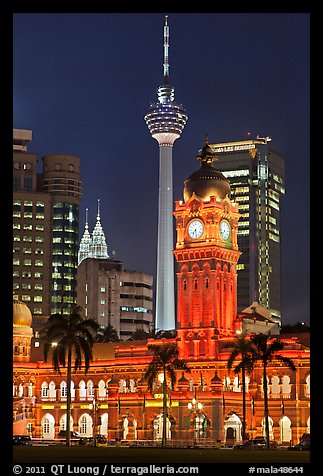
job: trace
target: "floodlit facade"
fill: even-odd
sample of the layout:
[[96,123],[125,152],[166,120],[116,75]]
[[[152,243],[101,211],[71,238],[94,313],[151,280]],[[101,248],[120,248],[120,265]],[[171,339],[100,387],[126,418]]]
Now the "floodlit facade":
[[42,158],[41,171],[38,170],[38,159],[36,154],[28,152],[28,146],[32,138],[32,130],[13,129],[13,298],[27,303],[33,316],[47,316],[64,308],[66,313],[76,302],[76,284],[79,220],[79,206],[82,195],[82,184],[80,174],[80,157],[68,155],[47,155]]
[[[177,304],[177,329],[175,338],[95,344],[93,348],[93,360],[87,373],[77,372],[72,375],[72,429],[87,437],[97,433],[107,435],[110,444],[143,445],[160,445],[162,437],[163,413],[161,380],[156,378],[151,391],[144,377],[152,358],[150,345],[174,343],[179,351],[179,357],[186,360],[190,373],[177,370],[175,386],[167,381],[168,391],[167,437],[169,446],[185,446],[195,444],[203,446],[221,445],[229,447],[242,442],[242,392],[240,375],[227,367],[236,337],[243,329],[243,316],[247,316],[247,325],[261,318],[256,307],[238,315],[236,311],[237,300],[236,271],[240,256],[238,244],[238,223],[241,218],[238,205],[231,197],[229,180],[212,165],[216,157],[207,142],[199,154],[200,168],[185,181],[183,199],[176,202],[174,213],[176,221],[176,245],[174,250],[179,290]],[[30,318],[14,302],[14,325],[15,345],[13,373],[13,433],[29,433],[35,438],[54,441],[60,429],[66,429],[66,379],[63,371],[61,375],[54,372],[51,362],[44,363],[41,347],[34,347],[30,333]],[[303,434],[310,432],[310,352],[308,334],[279,335],[285,346],[280,354],[291,359],[296,367],[295,371],[290,370],[283,362],[275,359],[267,364],[270,439],[285,447],[297,443]],[[250,438],[265,435],[263,373],[262,363],[258,361],[246,379],[246,430]],[[30,342],[27,353],[27,361],[21,361],[20,354],[26,350],[26,338]],[[81,266],[95,260],[89,258],[82,261]],[[18,344],[19,334],[24,343]],[[96,402],[94,413],[93,406],[94,398]]]

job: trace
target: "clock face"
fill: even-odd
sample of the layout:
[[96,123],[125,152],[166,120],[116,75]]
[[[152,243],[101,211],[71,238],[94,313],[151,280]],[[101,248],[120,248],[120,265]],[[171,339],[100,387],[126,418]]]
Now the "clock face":
[[204,230],[204,226],[202,222],[199,220],[195,220],[191,221],[188,227],[188,233],[191,238],[196,239],[200,238],[202,235]]
[[227,240],[230,236],[230,227],[229,223],[225,220],[222,220],[220,224],[220,234],[223,240]]

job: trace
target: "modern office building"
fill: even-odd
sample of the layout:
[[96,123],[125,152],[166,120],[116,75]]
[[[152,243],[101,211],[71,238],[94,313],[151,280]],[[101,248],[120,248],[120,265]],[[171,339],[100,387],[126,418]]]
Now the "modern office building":
[[130,270],[126,270],[122,261],[106,258],[107,259],[90,257],[82,260],[78,267],[77,284],[78,303],[84,311],[86,317],[96,318],[102,329],[112,324],[122,341],[132,337],[135,331],[151,332],[153,328],[153,277],[141,272]]
[[100,203],[98,199],[98,205],[96,223],[92,233],[89,231],[88,218],[88,208],[86,212],[85,228],[80,243],[78,258],[77,287],[78,304],[82,307],[86,318],[90,317],[96,319],[103,330],[110,324],[117,332],[119,337],[124,340],[131,338],[136,331],[152,332],[154,326],[153,317],[153,277],[141,272],[130,270],[126,270],[123,262],[114,259],[114,252],[109,257],[105,234],[100,221]]
[[281,232],[281,199],[285,193],[284,186],[284,157],[277,151],[270,147],[270,138],[258,137],[254,140],[248,140],[209,144],[217,156],[216,167],[230,181],[231,193],[231,198],[239,204],[239,211],[241,215],[238,226],[238,241],[239,249],[242,253],[237,266],[238,280],[238,312],[248,307],[253,302],[257,302],[271,312],[272,319],[277,323],[281,323]]
[[33,316],[47,316],[55,312],[67,312],[76,302],[76,285],[79,224],[79,206],[82,194],[82,184],[80,176],[80,157],[61,154],[43,156],[40,164],[36,154],[28,152],[27,148],[32,139],[32,130],[13,129],[13,297],[27,304]]
[[185,110],[182,105],[174,103],[174,87],[170,85],[169,78],[168,50],[169,46],[169,30],[168,21],[166,15],[164,29],[164,50],[163,83],[158,89],[158,103],[151,104],[148,112],[145,117],[148,128],[152,136],[159,143],[159,189],[158,222],[157,263],[156,286],[156,320],[155,325],[157,330],[171,329],[175,328],[174,269],[174,259],[172,251],[174,243],[173,232],[173,190],[172,167],[172,152],[174,141],[180,137],[188,119]]

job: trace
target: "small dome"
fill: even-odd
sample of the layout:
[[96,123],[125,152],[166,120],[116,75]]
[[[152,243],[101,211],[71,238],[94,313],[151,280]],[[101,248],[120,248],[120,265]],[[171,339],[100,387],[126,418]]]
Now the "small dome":
[[14,299],[13,304],[13,324],[14,326],[25,327],[31,327],[32,325],[32,315],[30,310],[26,304],[20,301]]
[[187,202],[191,197],[194,194],[204,201],[210,200],[210,196],[214,196],[223,200],[226,196],[230,196],[230,183],[221,172],[216,170],[213,166],[213,161],[217,159],[213,151],[206,140],[205,146],[201,149],[199,154],[196,158],[201,161],[201,165],[200,169],[192,173],[189,178],[185,180],[183,193],[184,201]]

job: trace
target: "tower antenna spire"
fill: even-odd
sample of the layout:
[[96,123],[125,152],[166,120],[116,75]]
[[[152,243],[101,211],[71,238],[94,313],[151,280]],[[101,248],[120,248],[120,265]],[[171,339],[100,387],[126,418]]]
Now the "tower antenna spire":
[[168,19],[168,15],[165,16],[164,33],[164,58],[163,69],[164,81],[164,85],[168,85],[169,83],[169,64],[168,59],[169,39],[169,32]]
[[100,217],[100,199],[97,199],[97,218],[99,221]]

